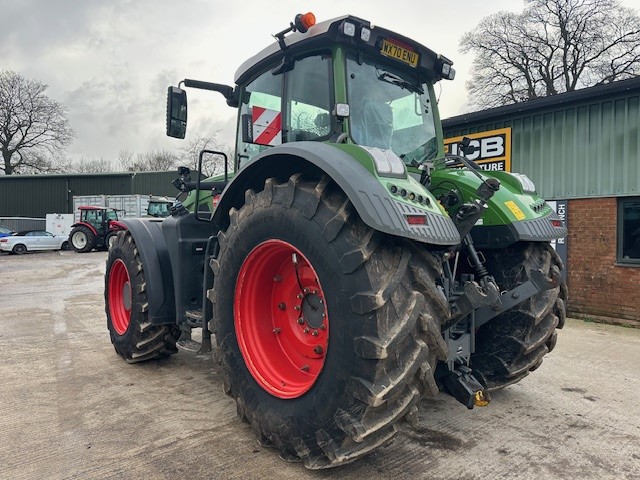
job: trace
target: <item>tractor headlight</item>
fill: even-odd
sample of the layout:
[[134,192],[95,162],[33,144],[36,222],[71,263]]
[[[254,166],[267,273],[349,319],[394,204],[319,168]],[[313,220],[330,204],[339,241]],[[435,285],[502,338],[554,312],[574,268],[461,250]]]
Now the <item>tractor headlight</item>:
[[523,192],[530,193],[535,193],[536,189],[535,185],[531,179],[527,175],[520,173],[512,173],[512,175],[517,178],[521,185]]
[[374,161],[376,170],[380,176],[397,177],[406,177],[406,167],[403,161],[390,149],[382,149],[375,147],[367,147],[363,146],[362,148],[366,150],[370,154]]

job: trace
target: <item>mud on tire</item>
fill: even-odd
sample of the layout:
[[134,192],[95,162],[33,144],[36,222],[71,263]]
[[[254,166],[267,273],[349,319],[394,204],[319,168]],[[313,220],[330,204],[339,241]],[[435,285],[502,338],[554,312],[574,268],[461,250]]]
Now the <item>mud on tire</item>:
[[[243,207],[230,213],[230,226],[219,236],[220,250],[217,259],[211,262],[215,283],[207,295],[213,304],[216,339],[225,376],[225,392],[236,400],[238,416],[251,425],[261,443],[275,446],[284,458],[304,461],[306,468],[325,468],[349,462],[381,445],[394,435],[396,423],[409,413],[422,395],[431,396],[438,391],[433,375],[438,361],[446,358],[446,347],[440,333],[440,320],[448,317],[448,303],[436,287],[434,279],[441,275],[441,265],[433,256],[408,241],[383,235],[367,227],[360,219],[348,199],[326,177],[318,182],[303,181],[297,173],[285,184],[269,179],[260,193],[248,190]],[[245,362],[234,323],[234,296],[243,262],[257,246],[277,238],[301,252],[316,272],[327,302],[328,342],[324,364],[315,381],[304,394],[286,399],[270,394],[255,378]],[[263,305],[267,317],[272,305]]]
[[[500,315],[479,329],[476,338],[476,353],[471,356],[471,365],[477,375],[490,391],[515,383],[540,366],[544,356],[555,347],[557,336],[556,328],[563,328],[566,316],[567,286],[563,279],[559,286],[553,289],[540,292],[524,302]],[[522,242],[501,250],[493,251],[485,250],[487,268],[494,277],[501,290],[510,290],[526,280],[528,271],[539,269],[549,277],[554,272],[559,275],[563,268],[562,262],[557,254],[548,243],[530,242]]]
[[127,231],[121,231],[117,235],[107,257],[105,281],[105,307],[107,318],[107,325],[112,343],[117,353],[130,363],[140,362],[177,353],[176,342],[180,335],[180,329],[174,325],[152,325],[148,316],[148,304],[145,273],[132,235]]

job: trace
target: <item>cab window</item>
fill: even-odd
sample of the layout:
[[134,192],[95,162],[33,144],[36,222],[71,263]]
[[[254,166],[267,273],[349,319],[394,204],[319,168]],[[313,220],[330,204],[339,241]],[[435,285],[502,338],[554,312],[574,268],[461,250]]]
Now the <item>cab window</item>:
[[327,139],[331,132],[331,93],[332,89],[331,58],[330,53],[321,53],[295,60],[285,72],[274,75],[270,69],[245,86],[240,107],[237,146],[239,164],[244,164],[252,157],[270,147],[279,145],[286,142]]
[[287,141],[297,141],[314,140],[329,136],[331,132],[330,110],[331,102],[331,56],[327,54],[320,54],[304,58],[295,62],[293,69],[288,72],[286,77],[287,121]]
[[248,159],[265,150],[270,145],[276,145],[281,143],[281,118],[281,106],[282,74],[274,75],[268,70],[245,87],[240,108],[237,148],[239,163],[244,163]]
[[361,58],[352,52],[347,59],[347,86],[351,110],[350,117],[350,134],[355,143],[366,146],[392,150],[407,163],[434,158],[437,153],[436,131],[429,84],[412,73],[398,68],[379,59]]

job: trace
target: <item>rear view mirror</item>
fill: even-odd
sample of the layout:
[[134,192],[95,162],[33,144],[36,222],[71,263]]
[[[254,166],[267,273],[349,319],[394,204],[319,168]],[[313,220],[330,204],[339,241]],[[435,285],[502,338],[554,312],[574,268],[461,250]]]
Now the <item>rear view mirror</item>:
[[169,87],[167,97],[166,135],[171,137],[185,139],[187,120],[187,98],[185,90],[175,87]]

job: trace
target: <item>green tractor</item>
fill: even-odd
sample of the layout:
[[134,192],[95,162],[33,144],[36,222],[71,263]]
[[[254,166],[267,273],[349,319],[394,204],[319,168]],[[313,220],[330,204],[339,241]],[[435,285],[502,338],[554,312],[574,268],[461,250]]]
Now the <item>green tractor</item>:
[[224,391],[236,401],[238,417],[251,425],[261,443],[276,447],[283,458],[301,461],[310,469],[326,468],[354,461],[392,438],[401,419],[413,414],[420,399],[445,391],[469,408],[488,404],[490,391],[518,381],[537,368],[556,342],[556,329],[563,327],[567,294],[560,261],[549,242],[566,235],[566,228],[524,175],[482,171],[464,156],[446,156],[434,84],[455,77],[451,61],[413,40],[350,15],[315,24],[313,14],[303,14],[275,36],[277,41],[244,63],[235,74],[235,87],[187,79],[168,91],[167,135],[184,139],[188,114],[185,87],[218,91],[238,113],[236,151],[232,163],[221,152],[203,151],[200,156],[223,155],[225,175],[192,182],[188,168],[182,168],[174,184],[183,192],[167,219],[128,219],[109,252],[105,280],[106,315],[114,349],[129,363],[176,354],[176,342],[193,328],[202,328],[201,352],[212,351],[225,372]]

